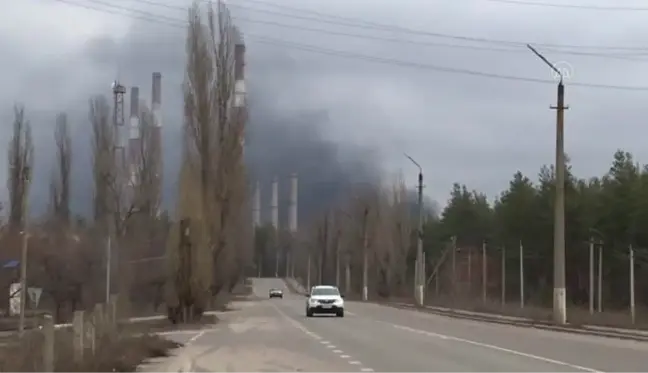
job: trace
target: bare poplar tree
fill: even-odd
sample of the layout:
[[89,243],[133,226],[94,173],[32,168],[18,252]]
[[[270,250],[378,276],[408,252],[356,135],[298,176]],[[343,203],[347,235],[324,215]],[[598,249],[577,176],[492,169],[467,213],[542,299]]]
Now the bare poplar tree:
[[93,136],[92,140],[93,148],[93,173],[95,193],[94,194],[94,217],[96,223],[105,224],[109,217],[110,207],[109,205],[112,179],[115,166],[115,160],[113,142],[113,127],[110,120],[110,108],[106,96],[96,96],[90,99],[89,106],[89,119],[91,123],[93,131]]
[[409,205],[407,189],[402,179],[399,179],[393,188],[393,194],[390,214],[392,227],[391,231],[393,236],[393,274],[397,283],[402,286],[406,283],[407,269],[407,258],[409,253],[412,248],[412,222]]
[[132,209],[137,211],[144,219],[151,220],[156,218],[160,207],[161,191],[161,186],[158,182],[158,176],[156,173],[160,166],[156,163],[161,161],[153,154],[156,146],[152,134],[155,123],[153,114],[144,102],[140,102],[140,142],[139,153],[137,156],[134,185],[131,186],[133,190],[131,203],[134,207]]
[[52,212],[57,224],[61,224],[67,228],[70,223],[70,183],[72,160],[72,147],[66,113],[60,113],[56,118],[55,132],[54,136],[56,145],[56,168],[52,175],[52,179],[50,183],[50,195]]
[[33,145],[31,133],[31,127],[25,116],[25,110],[23,106],[17,105],[14,108],[13,134],[8,147],[8,165],[9,171],[8,186],[10,201],[9,224],[12,229],[18,229],[22,224],[25,212],[23,203],[28,198],[31,176],[33,168]]
[[242,163],[242,138],[245,118],[234,110],[234,37],[236,31],[226,6],[219,0],[215,9],[210,5],[204,22],[197,3],[190,9],[187,42],[187,55],[186,78],[184,87],[185,117],[185,127],[187,135],[186,164],[194,169],[184,175],[197,175],[201,205],[201,221],[193,221],[200,224],[205,233],[206,242],[200,244],[200,251],[204,245],[208,250],[200,253],[200,261],[209,260],[212,264],[210,284],[211,295],[217,294],[229,280],[228,266],[236,256],[231,249],[235,243],[232,236],[242,234],[239,225],[243,218],[242,212],[245,204],[245,178]]
[[336,240],[340,239],[340,265],[345,268],[348,261],[353,269],[353,282],[357,291],[362,281],[363,263],[366,249],[368,265],[367,272],[369,290],[387,297],[395,292],[410,291],[405,287],[408,255],[411,248],[411,225],[406,188],[400,178],[389,189],[376,185],[364,185],[355,190],[352,197],[338,207],[338,216],[333,226],[328,227],[326,215],[322,215],[309,239],[308,246],[316,248],[312,260],[320,268],[318,272],[326,274],[331,273],[331,258],[336,257],[331,250],[338,247],[327,242],[333,240],[327,231],[331,231]]

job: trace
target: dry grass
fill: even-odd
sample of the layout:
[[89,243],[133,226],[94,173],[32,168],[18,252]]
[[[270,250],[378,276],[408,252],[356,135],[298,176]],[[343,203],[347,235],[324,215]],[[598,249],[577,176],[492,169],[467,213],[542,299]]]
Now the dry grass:
[[234,287],[229,295],[231,300],[240,301],[248,300],[251,295],[253,295],[253,290],[251,282],[249,279],[246,279],[244,283],[238,284]]
[[173,324],[165,317],[163,318],[143,321],[139,321],[135,323],[124,323],[120,325],[120,329],[124,329],[131,333],[155,333],[178,330],[193,330],[216,324],[219,320],[216,315],[203,315],[199,320],[188,323],[183,323]]
[[[78,372],[129,372],[136,371],[138,365],[151,358],[168,356],[171,350],[180,346],[176,343],[155,335],[138,333],[134,334],[132,329],[119,331],[113,338],[103,338],[96,343],[94,355],[91,349],[87,347],[83,362],[74,363],[72,344],[72,330],[57,330],[55,336],[55,371]],[[11,343],[0,348],[0,371],[30,372],[43,371],[42,355],[43,339],[42,334],[37,331],[29,331],[20,342],[15,340]]]
[[297,294],[301,294],[301,292],[296,289],[293,285],[292,281],[283,280],[286,286],[286,288],[291,292]]

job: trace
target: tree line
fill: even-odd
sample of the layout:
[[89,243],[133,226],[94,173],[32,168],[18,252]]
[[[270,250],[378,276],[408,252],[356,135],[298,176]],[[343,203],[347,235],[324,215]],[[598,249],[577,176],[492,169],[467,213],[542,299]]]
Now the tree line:
[[[595,243],[598,263],[598,250],[602,248],[602,296],[607,307],[627,308],[629,303],[630,248],[634,251],[637,302],[647,304],[648,283],[641,279],[648,268],[648,236],[645,231],[648,226],[648,167],[640,165],[629,152],[618,150],[614,155],[610,168],[604,175],[587,179],[577,177],[568,165],[565,189],[565,237],[566,285],[570,302],[585,305],[589,296],[589,245]],[[438,256],[449,237],[455,237],[457,247],[479,247],[485,242],[492,251],[506,251],[515,256],[519,246],[523,245],[525,296],[536,303],[550,305],[553,288],[553,233],[555,184],[553,166],[542,166],[536,181],[518,171],[514,174],[507,190],[503,191],[493,203],[489,204],[484,194],[459,184],[453,186],[448,204],[440,216],[426,224],[426,251],[433,257]],[[508,266],[513,289],[519,287],[518,267]]]
[[[155,119],[145,102],[140,103],[140,144],[132,158],[135,165],[133,170],[122,159],[113,121],[113,109],[107,96],[102,94],[90,97],[88,107],[88,119],[91,125],[93,196],[93,216],[85,217],[74,214],[70,209],[72,174],[74,166],[73,143],[66,114],[61,112],[53,120],[56,165],[51,171],[49,208],[46,214],[35,218],[28,215],[29,190],[34,172],[44,172],[34,169],[34,148],[30,123],[24,106],[17,105],[14,110],[13,134],[8,147],[8,187],[7,220],[1,223],[0,244],[0,264],[14,263],[21,258],[22,242],[27,246],[27,286],[43,288],[40,309],[51,309],[59,321],[68,319],[73,310],[87,308],[104,301],[108,280],[113,294],[118,294],[122,314],[159,310],[164,304],[170,320],[177,322],[198,317],[238,283],[247,264],[251,248],[245,167],[242,161],[245,109],[234,110],[234,91],[233,40],[237,31],[224,4],[220,2],[202,14],[197,3],[189,10],[186,49],[187,57],[184,105],[184,128],[182,168],[179,174],[166,178],[180,185],[174,212],[161,209],[161,161],[152,131]],[[19,280],[19,265],[0,269],[1,308],[8,309],[9,285]],[[111,281],[106,277],[107,271],[112,273]],[[107,248],[112,247],[109,262]]]
[[[446,207],[437,213],[426,211],[422,235],[428,277],[436,270],[448,272],[449,252],[473,252],[473,282],[481,281],[480,257],[485,248],[488,261],[488,296],[500,296],[502,269],[507,280],[503,292],[511,298],[520,297],[520,251],[524,268],[524,297],[527,302],[547,306],[552,305],[553,269],[554,172],[552,166],[542,166],[536,178],[516,172],[504,191],[491,202],[484,193],[459,183],[453,184]],[[407,190],[400,179],[390,186],[370,185],[359,186],[299,233],[292,241],[300,250],[292,249],[286,244],[276,244],[283,259],[289,251],[298,263],[295,276],[306,281],[310,256],[311,285],[318,282],[336,283],[354,293],[360,293],[363,281],[362,276],[366,252],[368,287],[371,294],[381,296],[412,296],[415,258],[417,213],[415,195]],[[566,249],[566,282],[568,301],[573,305],[585,305],[589,300],[590,243],[594,244],[596,274],[598,278],[599,248],[602,256],[602,299],[605,308],[627,308],[630,300],[629,259],[631,246],[634,253],[636,305],[646,305],[648,301],[648,283],[643,278],[648,272],[648,167],[638,163],[630,153],[620,150],[615,153],[609,170],[603,175],[586,179],[576,176],[568,164],[565,189]],[[273,244],[256,242],[257,255],[266,258],[265,268],[273,266]],[[428,286],[428,299],[436,293]],[[449,274],[445,273],[443,278],[449,282]],[[350,276],[345,273],[348,265]]]

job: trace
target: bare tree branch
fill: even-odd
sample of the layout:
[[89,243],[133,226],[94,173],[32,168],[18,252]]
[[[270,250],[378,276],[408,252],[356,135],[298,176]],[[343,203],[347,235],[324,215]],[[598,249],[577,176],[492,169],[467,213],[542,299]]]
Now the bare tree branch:
[[70,223],[70,177],[72,161],[72,154],[71,139],[68,128],[67,117],[66,113],[60,113],[56,119],[55,134],[57,167],[53,173],[50,185],[50,195],[52,212],[57,222],[67,227]]
[[94,198],[94,214],[95,222],[104,223],[109,219],[110,205],[109,206],[111,187],[113,180],[113,173],[115,166],[113,142],[113,129],[110,122],[110,109],[106,96],[96,96],[90,99],[89,106],[89,117],[93,131],[93,171],[95,191]]

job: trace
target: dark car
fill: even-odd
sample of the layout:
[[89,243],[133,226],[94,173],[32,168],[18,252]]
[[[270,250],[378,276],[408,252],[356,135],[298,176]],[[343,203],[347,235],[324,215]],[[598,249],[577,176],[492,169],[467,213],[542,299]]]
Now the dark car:
[[270,289],[269,294],[269,298],[283,298],[283,291],[279,289]]

